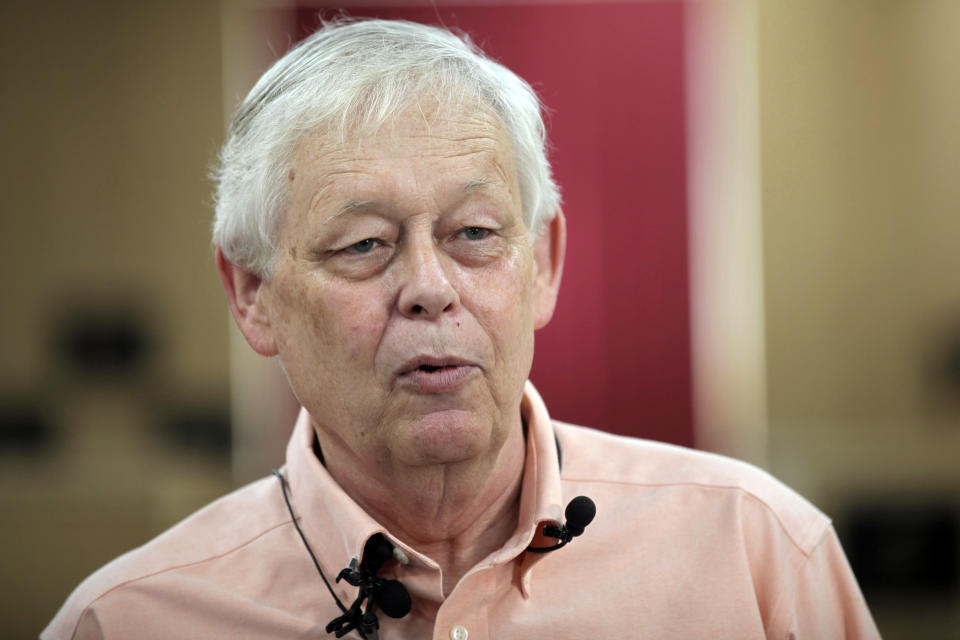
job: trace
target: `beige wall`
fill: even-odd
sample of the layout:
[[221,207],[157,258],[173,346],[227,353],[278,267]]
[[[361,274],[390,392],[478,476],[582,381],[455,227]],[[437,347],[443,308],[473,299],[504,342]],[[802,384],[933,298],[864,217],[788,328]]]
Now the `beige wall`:
[[930,354],[950,326],[960,332],[960,82],[960,4],[948,1],[862,2],[759,3],[759,40],[762,184],[770,430],[774,465],[802,488],[829,501],[837,487],[878,491],[910,485],[960,487],[960,412],[935,398],[927,378]]
[[930,362],[960,329],[960,79],[960,4],[944,0],[835,2],[831,0],[798,3],[750,0],[691,2],[689,38],[692,292],[699,445],[753,460],[772,469],[818,502],[844,502],[837,494],[904,487],[956,487],[960,476],[954,457],[960,446],[960,411],[930,379]]
[[[3,61],[0,93],[3,199],[0,263],[6,282],[0,334],[0,392],[5,398],[40,395],[59,437],[52,448],[28,457],[5,453],[0,464],[0,502],[4,523],[0,531],[0,580],[5,586],[2,637],[34,637],[73,587],[86,574],[121,551],[143,541],[231,486],[229,461],[169,449],[156,435],[155,410],[183,403],[227,408],[229,388],[225,307],[209,251],[210,185],[204,177],[222,136],[220,9],[218,1],[188,2],[78,2],[4,3],[0,11],[0,49]],[[132,305],[146,313],[158,344],[148,369],[133,380],[103,382],[69,374],[60,367],[50,343],[54,319],[66,306],[76,303]]]
[[217,2],[57,3],[8,3],[3,10],[3,160],[4,200],[2,265],[18,304],[5,306],[1,379],[33,384],[46,374],[46,313],[63,297],[132,295],[139,297],[154,314],[165,338],[161,364],[175,377],[194,385],[222,386],[226,371],[223,302],[209,251],[210,188],[205,176],[222,134],[219,15]]

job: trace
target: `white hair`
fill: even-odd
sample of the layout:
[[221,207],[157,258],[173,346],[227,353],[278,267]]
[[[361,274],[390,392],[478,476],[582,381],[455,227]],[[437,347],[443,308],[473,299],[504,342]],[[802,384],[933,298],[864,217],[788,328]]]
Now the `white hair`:
[[288,175],[297,143],[305,134],[320,128],[339,130],[343,136],[363,126],[381,126],[425,94],[434,96],[441,105],[472,104],[491,111],[499,120],[513,149],[524,218],[533,238],[553,216],[560,199],[545,152],[546,138],[539,100],[530,85],[503,66],[489,59],[467,38],[441,28],[403,21],[369,20],[340,20],[327,24],[289,51],[262,76],[235,112],[214,175],[217,185],[213,240],[228,260],[265,278],[270,278],[276,246],[277,225],[288,200]]

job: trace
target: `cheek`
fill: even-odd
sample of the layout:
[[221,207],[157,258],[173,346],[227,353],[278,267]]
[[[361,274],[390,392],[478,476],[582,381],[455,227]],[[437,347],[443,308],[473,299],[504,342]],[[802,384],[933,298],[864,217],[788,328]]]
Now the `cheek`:
[[387,314],[382,291],[351,285],[344,289],[330,288],[322,294],[325,312],[318,321],[317,330],[324,335],[331,349],[338,351],[357,361],[369,361],[373,355],[372,351],[380,341],[387,319]]
[[347,335],[343,336],[349,357],[356,359],[364,358],[368,360],[373,356],[372,350],[379,341],[383,331],[383,320],[380,314],[361,310],[354,314],[351,314],[347,322]]
[[310,354],[311,361],[321,356],[325,361],[333,357],[362,358],[371,341],[375,344],[383,327],[383,312],[376,302],[381,299],[379,291],[369,291],[368,287],[346,286],[308,281],[297,283],[301,286],[287,288],[282,297],[283,307],[280,311],[284,342],[304,355]]
[[520,253],[508,261],[504,261],[499,267],[485,274],[484,289],[493,293],[492,304],[496,304],[505,311],[504,316],[514,317],[527,314],[532,305],[533,275],[532,262],[527,255]]
[[532,332],[532,271],[528,261],[523,259],[524,255],[518,255],[515,259],[504,261],[495,268],[485,270],[481,277],[472,282],[473,307],[478,318],[488,331],[495,341],[508,342],[502,346],[510,350],[524,345],[526,333]]
[[382,326],[382,320],[383,314],[371,304],[366,304],[353,298],[343,299],[332,297],[326,299],[328,311],[324,320],[324,329],[331,333],[333,340],[350,339],[362,341],[375,335]]

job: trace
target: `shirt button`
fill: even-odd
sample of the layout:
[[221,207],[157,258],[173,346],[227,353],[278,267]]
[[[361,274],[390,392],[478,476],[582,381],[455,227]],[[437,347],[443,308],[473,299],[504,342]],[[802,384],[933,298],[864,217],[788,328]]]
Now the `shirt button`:
[[457,626],[452,627],[449,634],[451,640],[467,640],[468,636],[468,632],[466,628],[460,625],[455,625]]

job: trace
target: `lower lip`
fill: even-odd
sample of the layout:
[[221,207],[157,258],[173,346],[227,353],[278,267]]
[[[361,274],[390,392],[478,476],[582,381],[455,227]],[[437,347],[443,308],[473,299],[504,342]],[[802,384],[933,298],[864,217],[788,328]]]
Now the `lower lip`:
[[430,372],[418,369],[406,373],[401,376],[401,380],[408,384],[413,386],[419,391],[429,393],[442,393],[458,389],[474,371],[476,367],[468,365],[445,367]]

